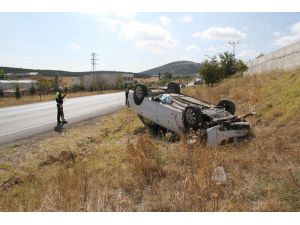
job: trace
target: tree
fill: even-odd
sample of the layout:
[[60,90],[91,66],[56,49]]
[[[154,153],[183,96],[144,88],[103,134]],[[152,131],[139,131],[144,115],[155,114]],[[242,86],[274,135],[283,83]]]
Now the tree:
[[71,87],[71,91],[75,93],[76,92],[80,91],[80,85],[76,84],[73,84]]
[[80,80],[80,84],[79,85],[80,91],[85,91],[85,88],[83,79],[81,76]]
[[54,80],[54,88],[53,86],[54,90],[58,90],[59,86],[59,83],[58,74],[56,74]]
[[172,73],[168,72],[165,72],[163,78],[166,79],[171,80],[172,78]]
[[91,92],[95,91],[94,90],[94,88],[93,84],[91,84],[89,90]]
[[21,94],[18,83],[16,86],[15,96],[18,101],[21,97]]
[[223,72],[223,78],[229,77],[229,76],[234,74],[236,73],[235,62],[235,58],[233,54],[226,51],[226,52],[219,54],[220,62],[220,64],[222,68]]
[[60,78],[59,73],[56,72],[54,78],[52,80],[48,80],[48,81],[50,84],[50,90],[51,88],[55,91],[58,90],[58,89],[60,85],[63,86],[63,77],[61,77]]
[[4,96],[4,92],[2,87],[0,87],[0,95],[1,101]]
[[218,81],[228,77],[239,72],[243,72],[248,69],[247,65],[240,59],[236,60],[233,54],[228,52],[224,52],[219,54],[219,58],[220,60],[218,61],[216,56],[213,57],[208,60],[206,60],[201,64],[199,72],[208,85],[218,82]]
[[172,73],[168,72],[165,72],[163,76],[160,77],[160,82],[158,82],[162,85],[166,84],[171,82],[173,76]]
[[124,84],[123,85],[124,81],[123,83],[123,78],[120,76],[118,76],[116,80],[116,89],[118,90],[123,88]]
[[206,60],[201,64],[199,72],[202,77],[205,81],[208,86],[213,84],[221,80],[223,73],[222,68],[216,58],[217,57],[213,57],[211,58]]
[[37,79],[38,92],[39,92],[40,99],[41,101],[42,94],[47,93],[47,95],[50,89],[51,85],[51,84],[48,79],[42,76],[39,76]]
[[32,94],[33,96],[36,92],[36,89],[34,84],[32,81],[30,91],[31,96]]
[[236,72],[243,72],[247,70],[248,68],[248,66],[240,59],[236,61],[235,66]]
[[5,78],[4,74],[4,70],[2,69],[0,69],[0,80],[4,80]]
[[102,88],[103,90],[102,83],[101,74],[97,74],[96,77],[96,88],[98,92],[99,95],[99,89],[101,92],[102,95]]
[[133,84],[135,83],[127,83],[127,86],[125,86],[129,89],[133,89],[135,85]]

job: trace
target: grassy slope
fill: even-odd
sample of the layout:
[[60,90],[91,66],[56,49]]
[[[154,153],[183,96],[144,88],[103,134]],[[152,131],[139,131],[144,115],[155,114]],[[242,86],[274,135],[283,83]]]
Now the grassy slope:
[[[300,211],[300,160],[299,156],[300,142],[300,71],[283,74],[274,74],[230,79],[213,88],[199,86],[185,90],[186,93],[215,103],[222,98],[229,98],[236,102],[238,114],[246,113],[252,108],[257,111],[257,116],[248,119],[253,125],[255,139],[235,146],[230,144],[209,150],[201,142],[188,146],[184,138],[174,143],[168,142],[167,138],[161,139],[150,136],[132,111],[126,109],[107,117],[98,118],[93,121],[77,125],[61,134],[49,134],[0,148],[0,211],[8,211],[129,211]],[[223,166],[228,176],[228,183],[224,186],[212,182],[211,177],[213,170],[218,166]]]

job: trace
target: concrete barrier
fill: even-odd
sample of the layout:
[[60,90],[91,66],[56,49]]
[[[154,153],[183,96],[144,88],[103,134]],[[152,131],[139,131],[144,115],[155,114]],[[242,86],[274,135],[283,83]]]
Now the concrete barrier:
[[253,60],[248,66],[249,67],[245,74],[245,75],[260,74],[258,73],[277,71],[287,71],[295,69],[300,68],[300,41],[299,41],[295,43],[287,46],[269,54],[265,55]]

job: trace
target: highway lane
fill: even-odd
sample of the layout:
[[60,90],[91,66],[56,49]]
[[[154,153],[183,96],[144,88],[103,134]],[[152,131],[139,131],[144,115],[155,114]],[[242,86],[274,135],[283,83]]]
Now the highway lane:
[[[10,107],[0,108],[0,144],[4,144],[36,135],[45,132],[53,130],[56,125],[56,121],[57,109],[55,100],[46,102],[36,103]],[[123,91],[119,93],[116,93],[81,97],[66,99],[64,103],[64,112],[66,120],[70,123],[68,125],[95,117],[108,114],[116,111],[125,106],[125,95]]]

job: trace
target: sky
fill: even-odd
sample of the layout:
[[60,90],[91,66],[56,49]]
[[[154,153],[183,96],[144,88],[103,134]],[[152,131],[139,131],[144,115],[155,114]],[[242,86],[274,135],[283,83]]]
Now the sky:
[[236,46],[236,57],[248,61],[254,58],[260,53],[266,54],[296,41],[300,39],[300,13],[191,13],[187,12],[177,13],[173,12],[137,13],[42,13],[17,13],[1,12],[0,17],[0,66],[39,69],[55,69],[71,71],[91,71],[91,53],[95,52],[97,56],[97,70],[105,70],[135,72],[141,72],[174,61],[184,60],[199,62],[225,51],[233,52],[232,46],[228,42],[240,42]]

